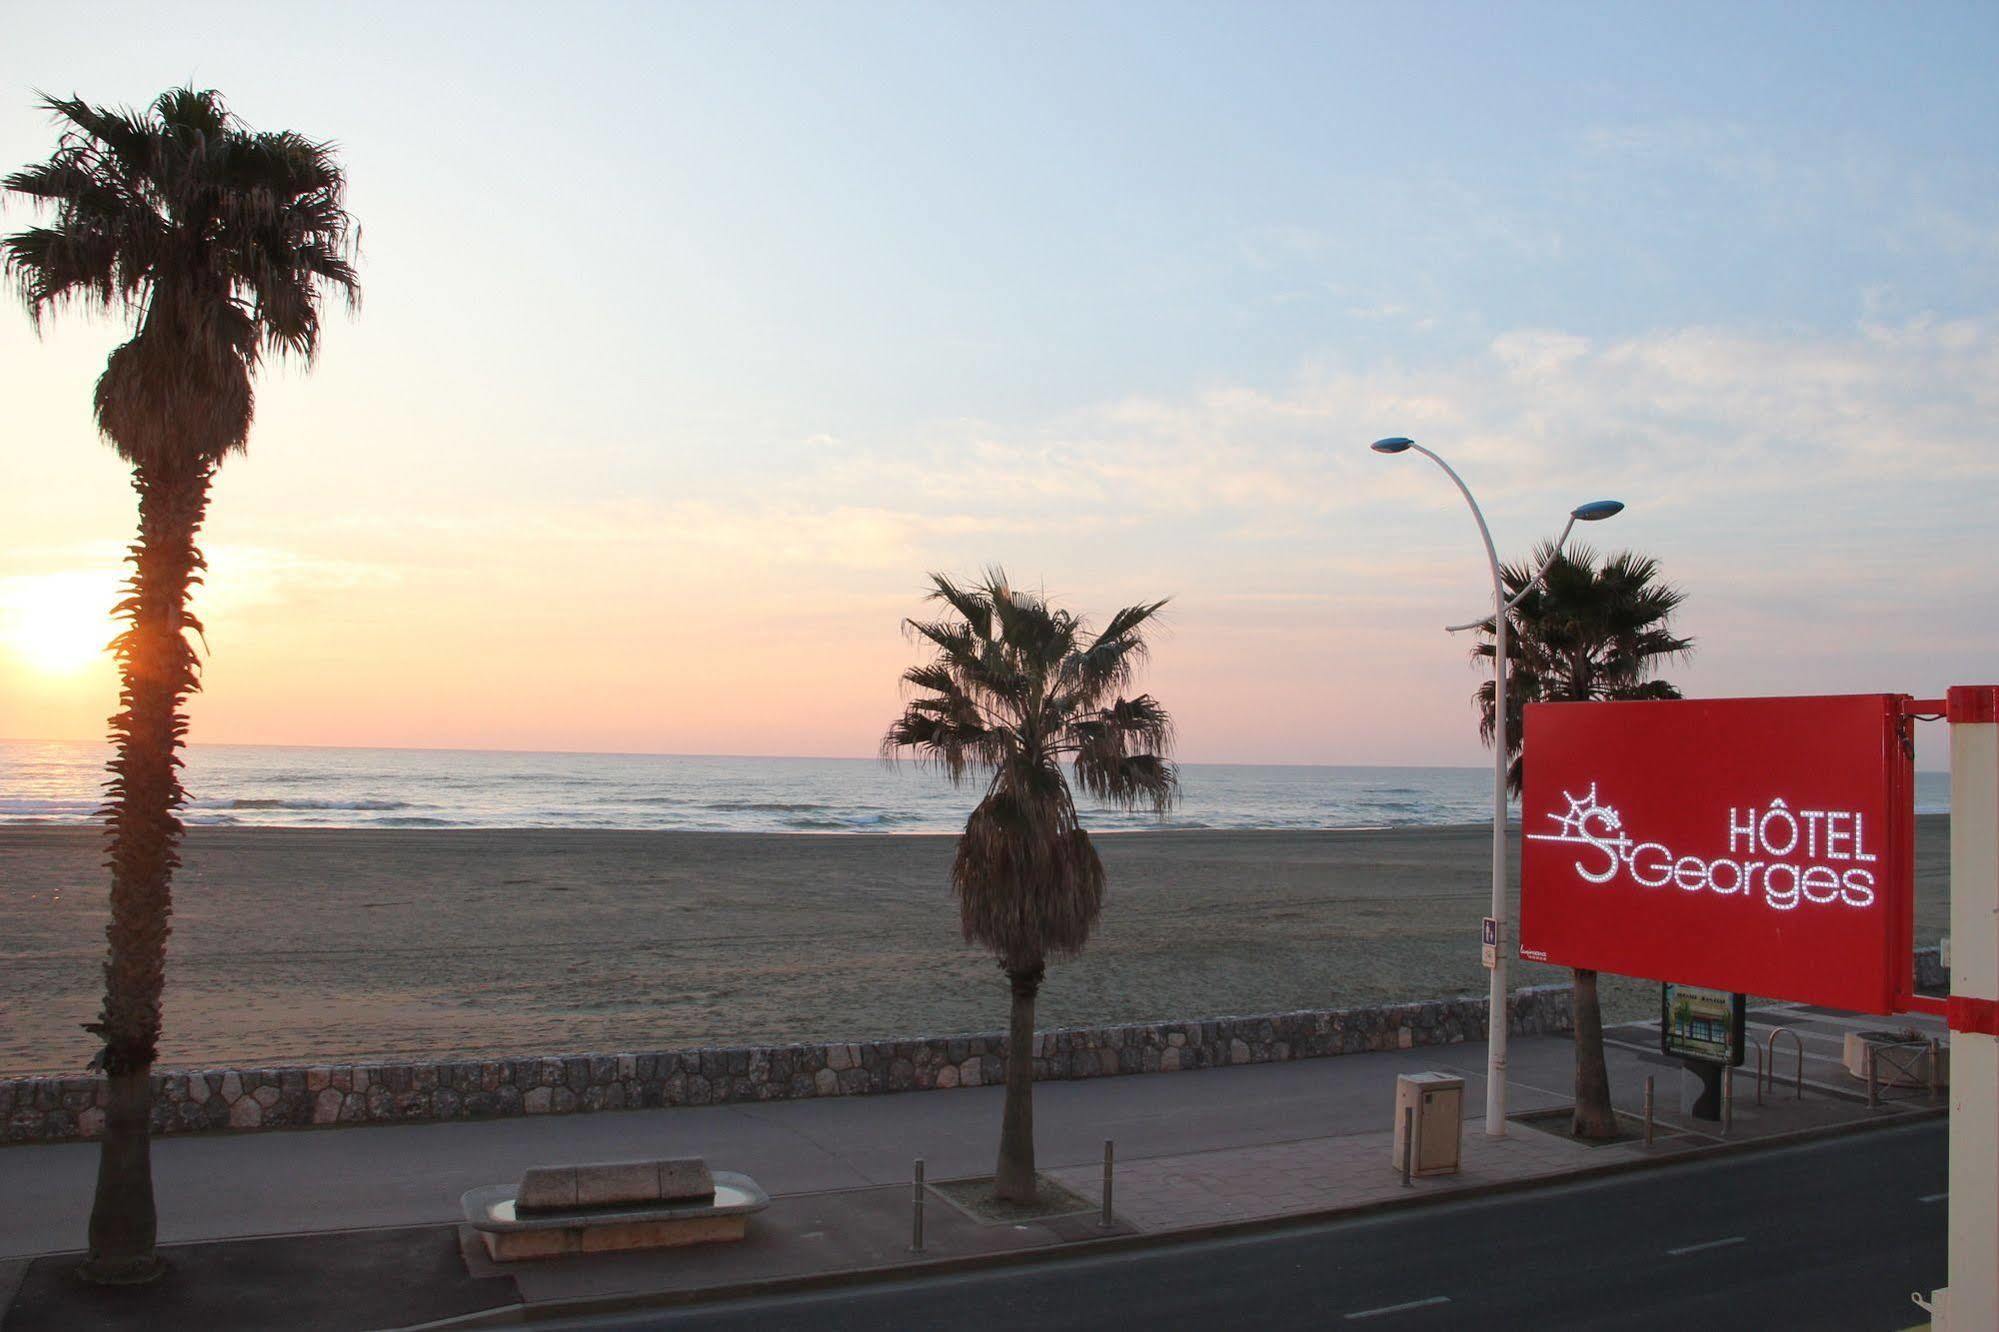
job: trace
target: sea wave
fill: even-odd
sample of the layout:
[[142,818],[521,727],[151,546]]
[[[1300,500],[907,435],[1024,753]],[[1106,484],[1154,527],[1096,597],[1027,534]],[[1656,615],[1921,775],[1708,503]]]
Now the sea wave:
[[60,799],[0,798],[0,818],[30,818],[46,820],[74,817],[91,817],[102,806],[98,799]]
[[376,799],[316,799],[257,797],[243,797],[226,800],[204,800],[191,802],[193,808],[248,811],[259,810],[333,811],[381,812],[421,807],[404,801]]
[[[753,833],[894,834],[961,831],[977,795],[910,768],[890,769],[871,759],[774,759],[365,749],[355,750],[195,745],[186,751],[187,822],[221,827],[496,828],[605,828]],[[1131,833],[1194,828],[1303,830],[1475,823],[1491,818],[1491,768],[1302,768],[1188,764],[1181,769],[1182,798],[1166,817],[1081,804],[1084,825],[1096,831]],[[0,741],[0,824],[90,824],[100,819],[104,745]],[[1948,809],[1948,776],[1925,772],[1916,777],[1919,812]]]

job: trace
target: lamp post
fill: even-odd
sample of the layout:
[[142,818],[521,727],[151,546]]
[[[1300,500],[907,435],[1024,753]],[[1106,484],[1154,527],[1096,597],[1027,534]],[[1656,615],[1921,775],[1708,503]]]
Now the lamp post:
[[[1508,1017],[1506,981],[1508,948],[1506,883],[1507,860],[1506,824],[1507,820],[1508,720],[1507,705],[1508,613],[1539,584],[1561,550],[1576,522],[1602,521],[1623,510],[1622,502],[1607,500],[1586,503],[1573,509],[1547,560],[1518,594],[1508,600],[1496,550],[1483,514],[1467,485],[1441,456],[1405,437],[1392,437],[1375,441],[1370,448],[1386,455],[1415,450],[1434,461],[1454,483],[1472,511],[1487,555],[1492,583],[1495,658],[1494,699],[1494,766],[1491,909],[1498,931],[1489,990],[1485,1133],[1492,1138],[1505,1136],[1505,1121]],[[1483,619],[1448,627],[1449,633],[1478,628]]]

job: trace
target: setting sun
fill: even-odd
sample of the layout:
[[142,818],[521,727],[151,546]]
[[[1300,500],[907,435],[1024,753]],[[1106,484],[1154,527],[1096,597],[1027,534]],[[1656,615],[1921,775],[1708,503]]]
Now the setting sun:
[[101,658],[118,629],[109,612],[117,593],[116,574],[96,571],[70,571],[0,579],[0,644],[7,654],[31,669],[49,674],[68,675],[85,669]]

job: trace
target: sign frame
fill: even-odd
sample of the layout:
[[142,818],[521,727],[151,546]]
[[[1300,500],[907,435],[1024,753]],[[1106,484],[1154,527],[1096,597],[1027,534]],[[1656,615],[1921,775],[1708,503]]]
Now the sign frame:
[[1515,954],[1525,960],[1884,1015],[1913,1010],[1914,780],[1911,698],[1903,693],[1723,699],[1529,703],[1523,719],[1522,894]]

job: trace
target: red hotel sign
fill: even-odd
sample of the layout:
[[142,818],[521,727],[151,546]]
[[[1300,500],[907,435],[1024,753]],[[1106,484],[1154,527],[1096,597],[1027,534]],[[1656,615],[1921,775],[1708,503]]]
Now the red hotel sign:
[[1528,705],[1526,710],[1520,955],[1526,959],[1876,1013],[1900,1011],[1912,969],[1913,767],[1900,695]]

